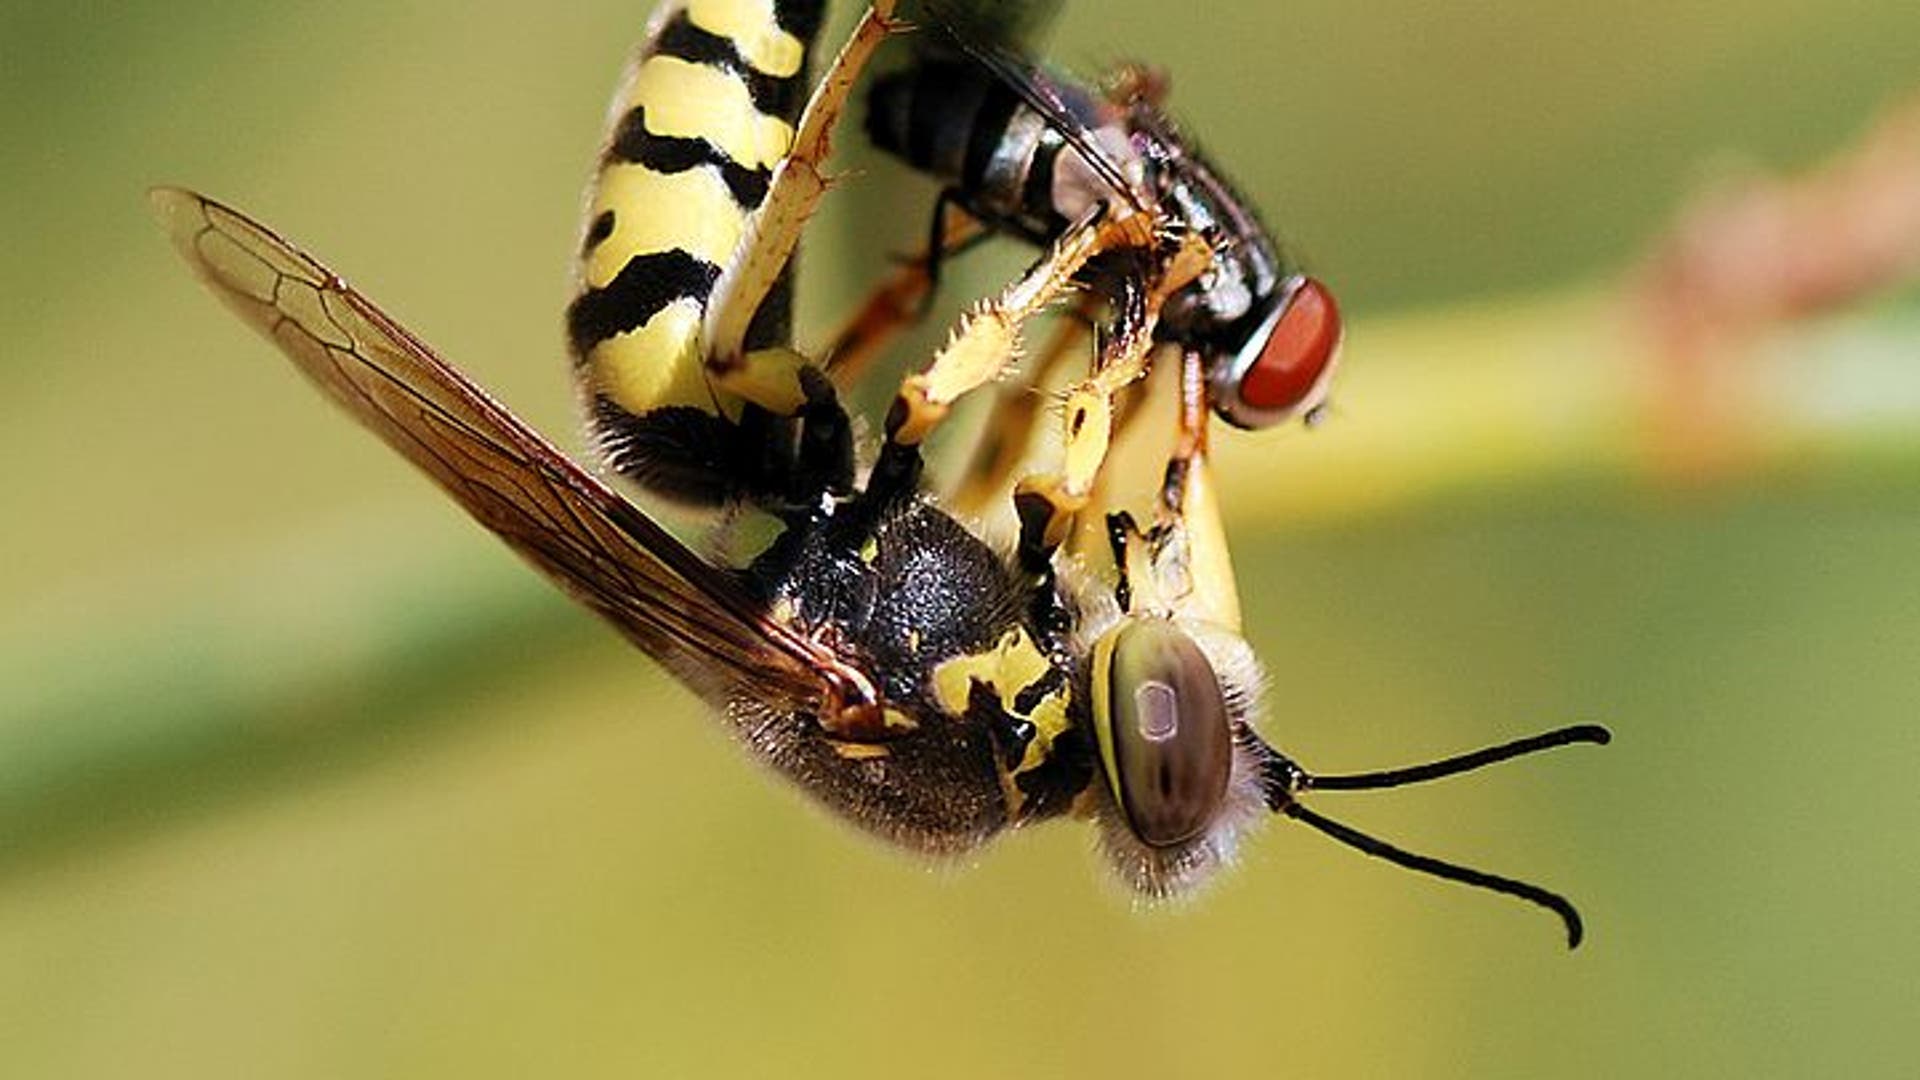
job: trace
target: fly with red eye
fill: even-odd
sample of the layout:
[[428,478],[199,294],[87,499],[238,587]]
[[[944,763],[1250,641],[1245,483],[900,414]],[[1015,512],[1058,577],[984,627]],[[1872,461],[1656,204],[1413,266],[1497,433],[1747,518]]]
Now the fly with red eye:
[[1168,87],[1163,73],[1125,66],[1097,90],[1042,71],[1020,51],[1053,6],[1022,4],[1023,20],[1009,20],[1004,2],[921,0],[920,54],[913,63],[875,79],[868,96],[867,132],[874,145],[944,184],[935,215],[928,277],[936,277],[949,210],[957,210],[989,230],[1047,246],[1098,207],[1117,217],[1140,216],[1149,224],[1130,235],[1147,238],[1139,250],[1104,250],[1078,271],[1074,282],[1112,307],[1112,339],[1146,339],[1192,352],[1202,359],[1214,414],[1236,427],[1257,429],[1311,416],[1325,398],[1343,337],[1339,309],[1328,286],[1295,267],[1247,201],[1179,130],[1160,105]]

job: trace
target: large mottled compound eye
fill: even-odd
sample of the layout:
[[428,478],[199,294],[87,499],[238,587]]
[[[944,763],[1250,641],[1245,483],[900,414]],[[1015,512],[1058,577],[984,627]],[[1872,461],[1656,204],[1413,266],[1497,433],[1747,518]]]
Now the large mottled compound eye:
[[1330,291],[1315,278],[1300,276],[1288,280],[1278,301],[1238,354],[1213,375],[1214,406],[1224,419],[1242,428],[1264,428],[1309,411],[1322,400],[1339,351],[1343,330],[1339,309]]
[[1193,640],[1174,623],[1156,618],[1131,618],[1105,635],[1095,647],[1092,690],[1096,727],[1105,770],[1114,795],[1134,834],[1151,847],[1178,845],[1204,832],[1217,814],[1227,790],[1232,758],[1232,733],[1224,695],[1211,663]]

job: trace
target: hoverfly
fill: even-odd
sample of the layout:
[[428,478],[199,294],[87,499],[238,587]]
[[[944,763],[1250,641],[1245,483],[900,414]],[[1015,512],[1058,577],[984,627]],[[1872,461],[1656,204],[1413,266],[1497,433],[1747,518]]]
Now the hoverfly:
[[[1576,944],[1581,923],[1569,902],[1543,889],[1404,852],[1317,815],[1299,801],[1305,790],[1377,788],[1422,781],[1565,743],[1606,741],[1603,728],[1575,727],[1406,770],[1343,777],[1308,774],[1255,733],[1257,666],[1240,635],[1168,583],[1218,549],[1204,472],[1155,544],[1137,544],[1119,514],[1110,523],[1117,570],[1110,581],[1086,575],[1035,542],[1004,558],[944,509],[923,480],[917,444],[891,436],[864,477],[853,465],[852,427],[828,377],[789,343],[784,314],[788,261],[822,185],[827,136],[867,55],[893,28],[890,0],[874,3],[808,97],[803,75],[822,0],[673,0],[659,9],[616,100],[583,231],[579,292],[567,315],[577,374],[603,464],[657,496],[764,510],[782,526],[769,547],[737,567],[683,544],[620,492],[528,427],[342,278],[263,225],[205,196],[172,188],[153,192],[154,207],[181,254],[223,302],[288,355],[309,379],[535,566],[708,701],[752,752],[848,821],[905,847],[935,855],[968,851],[1011,827],[1067,814],[1098,822],[1119,875],[1151,897],[1188,890],[1229,858],[1238,834],[1269,810],[1296,818],[1345,843],[1404,866],[1528,899],[1558,912]],[[966,329],[909,385],[946,392],[954,363],[972,364],[990,342]],[[1185,415],[1201,400],[1191,368]]]
[[[1113,233],[1117,241],[1146,236],[1149,246],[1101,250],[1082,273],[1094,291],[1122,295],[1118,316],[1147,322],[1114,335],[1143,334],[1203,356],[1214,414],[1238,428],[1265,428],[1297,416],[1311,417],[1324,401],[1338,356],[1343,331],[1338,307],[1328,287],[1291,263],[1252,207],[1184,136],[1161,106],[1167,91],[1165,73],[1125,64],[1099,90],[1046,73],[1022,51],[1058,10],[1058,4],[1001,0],[921,0],[930,24],[913,63],[875,78],[869,92],[866,130],[874,145],[944,184],[934,215],[933,253],[937,256],[949,206],[992,229],[1047,246],[1100,205],[1114,215],[1147,217],[1146,229]],[[1185,275],[1177,261],[1194,241],[1205,244],[1208,257]]]

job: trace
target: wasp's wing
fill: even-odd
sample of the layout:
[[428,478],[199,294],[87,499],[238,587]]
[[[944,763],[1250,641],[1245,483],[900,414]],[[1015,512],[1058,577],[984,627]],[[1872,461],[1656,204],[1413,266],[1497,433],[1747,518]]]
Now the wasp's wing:
[[528,427],[327,268],[247,216],[194,192],[159,188],[151,194],[155,210],[181,254],[224,303],[286,353],[314,383],[461,503],[478,521],[696,690],[721,705],[748,697],[778,708],[816,711],[872,700],[869,681],[821,646],[767,616],[732,572],[711,565]]

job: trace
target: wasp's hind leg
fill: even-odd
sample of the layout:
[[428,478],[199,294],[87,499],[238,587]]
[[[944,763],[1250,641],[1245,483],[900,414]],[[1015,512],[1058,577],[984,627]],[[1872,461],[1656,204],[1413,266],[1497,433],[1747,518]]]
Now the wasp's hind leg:
[[580,263],[580,291],[568,313],[569,330],[595,438],[607,463],[656,493],[707,506],[744,500],[781,513],[851,489],[849,424],[828,380],[790,345],[790,255],[819,191],[818,164],[825,154],[825,137],[855,72],[884,31],[891,0],[878,4],[811,97],[804,73],[825,0],[786,0],[779,4],[676,4],[654,25],[614,99],[613,123],[591,193]]
[[[766,299],[785,274],[804,229],[830,184],[823,168],[830,153],[832,132],[840,119],[856,79],[882,41],[899,27],[892,17],[897,0],[874,0],[809,97],[788,149],[774,170],[765,197],[749,217],[736,251],[716,280],[702,328],[706,362],[719,383],[747,397],[766,390],[749,346],[749,329]],[[770,356],[759,362],[778,371],[783,358]],[[780,401],[761,403],[776,408]]]
[[790,512],[813,513],[823,498],[843,497],[852,491],[852,438],[849,420],[831,382],[814,363],[787,345],[791,263],[801,235],[829,185],[823,171],[832,135],[857,76],[880,43],[896,28],[891,18],[896,0],[875,0],[810,95],[789,146],[773,172],[762,201],[748,217],[733,253],[714,282],[702,323],[703,363],[713,386],[775,416],[793,418],[800,425],[791,467],[772,485]]

